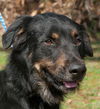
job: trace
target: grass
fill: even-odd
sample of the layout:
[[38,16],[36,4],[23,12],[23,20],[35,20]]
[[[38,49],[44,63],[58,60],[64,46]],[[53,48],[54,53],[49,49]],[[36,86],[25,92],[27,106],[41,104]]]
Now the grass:
[[[85,77],[84,81],[82,83],[80,90],[75,92],[76,93],[72,93],[68,95],[66,95],[68,96],[63,99],[65,99],[63,103],[62,101],[61,109],[100,109],[100,42],[93,42],[92,44],[94,51],[94,57],[92,58],[86,58],[87,71],[87,75]],[[3,69],[6,63],[7,59],[8,52],[5,52],[5,51],[1,49],[0,52],[0,69]]]
[[9,54],[4,52],[4,51],[1,52],[0,50],[0,67],[1,69],[3,65],[4,66],[6,64],[7,58],[7,54]]

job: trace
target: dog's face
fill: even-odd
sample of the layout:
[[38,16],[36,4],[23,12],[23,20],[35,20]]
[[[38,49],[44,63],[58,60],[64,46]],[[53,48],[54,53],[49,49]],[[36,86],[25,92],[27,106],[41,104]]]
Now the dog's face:
[[[37,93],[41,96],[43,100],[49,103],[55,103],[59,102],[60,97],[63,93],[67,93],[69,91],[77,88],[85,75],[86,69],[85,65],[82,59],[84,56],[88,55],[92,56],[92,51],[88,37],[84,30],[81,31],[76,27],[71,24],[69,25],[63,24],[56,18],[46,18],[42,16],[28,17],[30,16],[26,16],[18,18],[10,27],[9,27],[7,32],[4,34],[3,39],[3,44],[5,48],[7,48],[13,44],[13,50],[17,50],[22,52],[25,51],[24,57],[29,69],[29,79],[32,86],[33,90],[37,90]],[[81,28],[80,24],[79,26],[78,24],[79,28]],[[83,50],[84,52],[81,51]]]

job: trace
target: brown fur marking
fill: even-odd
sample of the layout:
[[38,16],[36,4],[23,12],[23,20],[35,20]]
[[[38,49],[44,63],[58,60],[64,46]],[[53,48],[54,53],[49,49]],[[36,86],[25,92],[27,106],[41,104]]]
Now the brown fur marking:
[[57,39],[61,36],[57,33],[52,33],[52,36],[50,36],[54,39]]
[[41,69],[41,67],[50,66],[54,65],[53,64],[49,59],[43,59],[33,65],[39,72]]
[[65,68],[66,63],[65,60],[66,62],[64,53],[62,53],[57,59],[54,63],[48,59],[44,59],[38,62],[33,65],[39,72],[41,72],[41,68],[44,67],[46,67],[50,72],[51,73],[56,74],[60,71],[58,70],[63,68],[64,66]]
[[78,31],[74,29],[71,31],[71,34],[74,39],[75,38],[77,37],[78,33]]

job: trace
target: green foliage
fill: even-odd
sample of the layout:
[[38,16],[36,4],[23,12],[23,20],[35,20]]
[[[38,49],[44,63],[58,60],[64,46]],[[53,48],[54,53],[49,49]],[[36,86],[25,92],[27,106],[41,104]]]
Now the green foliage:
[[7,54],[9,53],[2,51],[0,51],[0,69],[1,69],[6,65],[7,59]]

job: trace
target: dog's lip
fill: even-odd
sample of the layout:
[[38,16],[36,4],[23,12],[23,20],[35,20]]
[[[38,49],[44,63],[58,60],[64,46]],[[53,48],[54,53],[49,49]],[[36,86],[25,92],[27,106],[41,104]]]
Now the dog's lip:
[[74,88],[75,88],[79,85],[78,84],[77,82],[69,82],[65,81],[64,83],[63,81],[64,86],[69,89]]

